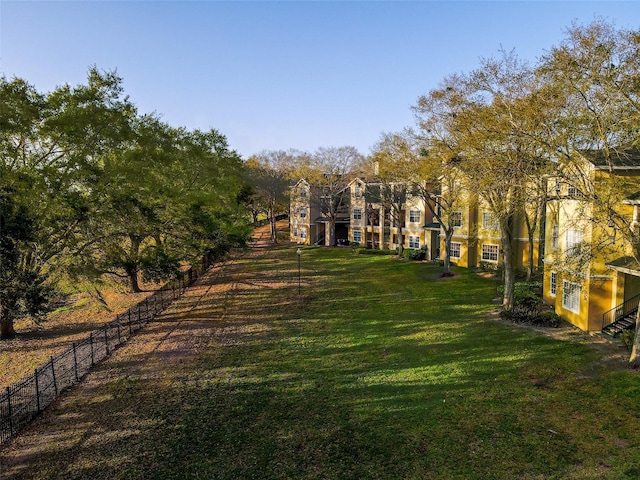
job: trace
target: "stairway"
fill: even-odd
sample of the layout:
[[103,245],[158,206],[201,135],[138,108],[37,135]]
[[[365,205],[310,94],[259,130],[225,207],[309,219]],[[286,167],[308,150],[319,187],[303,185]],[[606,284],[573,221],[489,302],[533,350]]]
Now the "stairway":
[[636,308],[626,313],[622,316],[612,323],[602,328],[602,334],[607,335],[613,338],[620,334],[625,330],[634,328],[636,321],[636,316],[638,308]]

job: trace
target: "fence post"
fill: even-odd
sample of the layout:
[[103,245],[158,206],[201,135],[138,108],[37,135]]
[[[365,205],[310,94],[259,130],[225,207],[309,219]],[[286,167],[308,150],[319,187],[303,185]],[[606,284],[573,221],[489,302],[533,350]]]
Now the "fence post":
[[58,392],[58,391],[55,373],[54,364],[54,359],[52,355],[50,358],[50,362],[52,374],[53,383],[55,395],[57,398]]
[[11,394],[10,389],[7,385],[6,390],[7,399],[8,411],[8,415],[10,430],[10,436],[13,436],[13,420],[12,415],[11,398]]
[[107,356],[109,355],[109,351],[108,338],[107,326],[105,324],[104,331],[105,347]]
[[40,404],[39,389],[38,372],[38,368],[34,369],[34,376],[35,382],[36,394],[37,412],[39,413],[41,410]]
[[76,344],[77,343],[73,342],[73,347],[74,367],[75,379],[76,383],[77,383],[79,379],[78,373],[77,356],[76,348]]
[[90,342],[90,350],[91,362],[91,366],[95,365],[94,364],[94,357],[93,340],[93,336],[91,331],[89,336]]

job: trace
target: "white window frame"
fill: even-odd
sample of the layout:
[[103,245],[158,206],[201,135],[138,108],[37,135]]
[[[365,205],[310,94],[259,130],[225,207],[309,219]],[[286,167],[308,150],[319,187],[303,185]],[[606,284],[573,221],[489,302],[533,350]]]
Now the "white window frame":
[[451,212],[451,223],[454,228],[461,228],[463,223],[462,218],[462,213],[461,211]]
[[302,239],[306,239],[307,237],[307,229],[305,227],[301,227],[300,230],[300,238]]
[[451,242],[450,245],[450,258],[460,259],[461,257],[461,246],[462,246],[461,242]]
[[298,237],[298,227],[296,226],[294,226],[293,232],[293,236],[296,237]]
[[482,245],[482,250],[481,257],[482,261],[488,262],[497,263],[499,258],[499,244],[491,244],[487,243]]
[[559,231],[559,226],[557,225],[553,225],[552,228],[552,249],[557,251],[558,247]]
[[580,247],[583,242],[583,234],[582,230],[574,229],[568,229],[565,236],[566,244],[565,242],[567,252],[575,251],[579,250]]
[[306,207],[300,207],[300,209],[299,214],[300,218],[306,218],[307,216],[307,211]]
[[412,223],[419,223],[421,215],[420,214],[420,210],[411,208],[409,211],[409,222]]
[[353,211],[353,219],[356,220],[362,220],[362,209],[360,208],[354,208]]
[[580,311],[581,284],[572,282],[563,279],[562,306],[563,308],[579,315]]
[[358,243],[362,243],[362,232],[359,230],[354,230],[353,233],[353,241]]
[[495,217],[491,212],[483,212],[482,217],[482,224],[483,228],[488,229],[497,229],[498,227]]
[[420,247],[420,237],[417,235],[409,235],[409,240],[408,238],[409,244],[409,248],[419,249]]
[[555,297],[557,293],[557,272],[555,271],[551,271],[550,274],[550,279],[549,292],[551,296]]
[[300,192],[300,196],[302,197],[306,197],[307,195],[307,191],[306,187],[301,187]]

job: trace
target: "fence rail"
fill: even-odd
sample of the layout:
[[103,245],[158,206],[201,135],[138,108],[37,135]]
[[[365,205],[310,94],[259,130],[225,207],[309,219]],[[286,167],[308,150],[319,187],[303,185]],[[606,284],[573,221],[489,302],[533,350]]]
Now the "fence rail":
[[69,348],[54,356],[34,370],[32,374],[9,386],[0,393],[0,445],[11,438],[57,398],[59,394],[77,383],[95,365],[110,355],[116,347],[127,341],[134,333],[145,325],[172,302],[183,294],[187,287],[197,280],[201,275],[213,262],[213,256],[204,256],[200,268],[190,268],[182,278],[168,283],[148,297],[90,334],[82,340],[73,343]]

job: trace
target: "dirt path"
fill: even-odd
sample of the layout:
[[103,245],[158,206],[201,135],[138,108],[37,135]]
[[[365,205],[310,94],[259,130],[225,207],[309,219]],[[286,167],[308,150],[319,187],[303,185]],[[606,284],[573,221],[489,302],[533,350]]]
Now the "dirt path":
[[[64,394],[16,438],[0,450],[0,479],[29,478],[29,470],[39,463],[39,457],[46,458],[64,451],[66,465],[75,460],[68,455],[86,455],[91,445],[112,435],[126,435],[119,420],[119,412],[110,412],[106,420],[103,404],[106,384],[121,385],[124,395],[132,382],[162,381],[163,376],[170,375],[165,367],[170,363],[174,366],[194,360],[203,349],[241,333],[237,330],[252,328],[250,323],[226,322],[230,311],[237,313],[229,307],[237,293],[242,267],[233,258],[210,269],[178,300],[161,315],[87,375],[80,384]],[[243,259],[265,256],[269,237],[268,226],[255,232],[250,250],[243,253]]]

